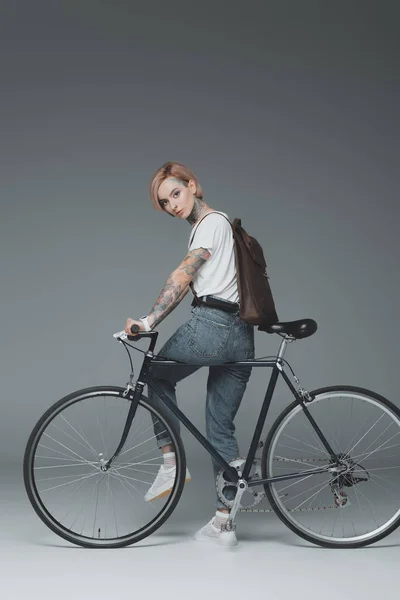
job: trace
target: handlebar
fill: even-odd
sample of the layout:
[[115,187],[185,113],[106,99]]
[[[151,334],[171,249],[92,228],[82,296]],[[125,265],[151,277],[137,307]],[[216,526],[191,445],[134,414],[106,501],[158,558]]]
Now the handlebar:
[[[125,330],[120,331],[114,334],[113,335],[114,338],[119,339],[125,340],[129,337]],[[138,334],[140,330],[139,326],[135,324],[131,326],[132,337],[138,338]],[[141,336],[145,333],[148,333],[146,332],[141,332],[140,334]]]
[[138,341],[143,338],[150,338],[151,340],[149,350],[153,352],[158,336],[158,332],[156,331],[146,332],[140,331],[140,327],[136,324],[131,326],[132,337],[130,336],[123,330],[114,334],[112,336],[120,341],[130,340],[128,341]]

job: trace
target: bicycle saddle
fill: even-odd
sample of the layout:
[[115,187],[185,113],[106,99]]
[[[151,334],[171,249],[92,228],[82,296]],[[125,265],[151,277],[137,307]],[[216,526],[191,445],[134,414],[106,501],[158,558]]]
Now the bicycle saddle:
[[297,339],[300,339],[308,337],[315,333],[317,329],[317,323],[312,319],[302,319],[298,320],[289,322],[279,322],[270,326],[263,327],[263,329],[269,333],[281,333],[288,334],[292,336]]

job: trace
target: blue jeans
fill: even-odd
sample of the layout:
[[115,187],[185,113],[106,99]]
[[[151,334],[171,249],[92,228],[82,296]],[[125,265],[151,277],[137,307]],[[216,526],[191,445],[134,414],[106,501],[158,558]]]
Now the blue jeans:
[[[181,325],[157,354],[161,357],[186,362],[189,366],[174,366],[152,365],[150,373],[154,381],[171,400],[176,404],[176,383],[198,370],[201,365],[209,365],[206,399],[206,435],[208,440],[228,463],[239,456],[238,446],[234,435],[235,431],[234,419],[239,407],[251,373],[251,367],[238,368],[220,365],[225,362],[254,359],[254,327],[242,321],[237,313],[229,313],[218,309],[202,306],[196,306],[191,309],[191,316],[188,321]],[[171,442],[160,422],[154,420],[154,429],[159,448]],[[157,406],[165,406],[156,394],[149,388],[149,399]],[[170,419],[179,433],[181,424],[172,413],[167,409]],[[215,479],[221,467],[212,461]],[[216,507],[221,509],[224,505],[217,496]]]

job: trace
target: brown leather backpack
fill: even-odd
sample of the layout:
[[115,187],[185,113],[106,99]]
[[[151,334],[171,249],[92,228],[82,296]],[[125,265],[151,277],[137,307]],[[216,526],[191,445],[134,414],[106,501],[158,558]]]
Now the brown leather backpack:
[[[235,218],[232,224],[226,216],[222,215],[231,224],[234,242],[235,259],[240,308],[240,318],[247,323],[254,325],[258,325],[258,329],[266,331],[265,327],[278,323],[278,319],[267,273],[267,267],[262,248],[258,241],[247,233],[241,224],[241,219]],[[207,216],[214,213],[209,213],[201,219],[199,223]],[[194,240],[192,236],[190,243]]]

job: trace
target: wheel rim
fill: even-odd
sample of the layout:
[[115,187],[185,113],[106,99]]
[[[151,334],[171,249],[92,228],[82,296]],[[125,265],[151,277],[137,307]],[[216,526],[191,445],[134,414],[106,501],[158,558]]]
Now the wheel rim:
[[[272,498],[285,520],[300,532],[319,541],[338,545],[366,543],[383,536],[400,518],[400,418],[381,402],[364,394],[347,391],[322,393],[307,408],[335,452],[342,455],[343,470],[306,476],[269,485]],[[268,452],[268,476],[275,476],[333,466],[329,456],[306,417],[302,408],[298,405],[282,419],[273,435]]]
[[[102,471],[102,467],[113,454],[119,443],[131,401],[118,392],[101,390],[76,397],[62,405],[45,420],[37,431],[30,448],[27,465],[29,494],[31,501],[39,515],[51,528],[64,537],[72,538],[78,543],[96,545],[110,545],[146,536],[163,521],[179,490],[181,468],[175,435],[158,411],[144,402],[140,402],[126,442],[120,454],[107,472]],[[171,438],[177,460],[177,476],[171,480],[172,491],[161,498],[147,502],[144,497],[153,482],[163,461],[153,428],[156,421],[162,424],[165,435]]]

